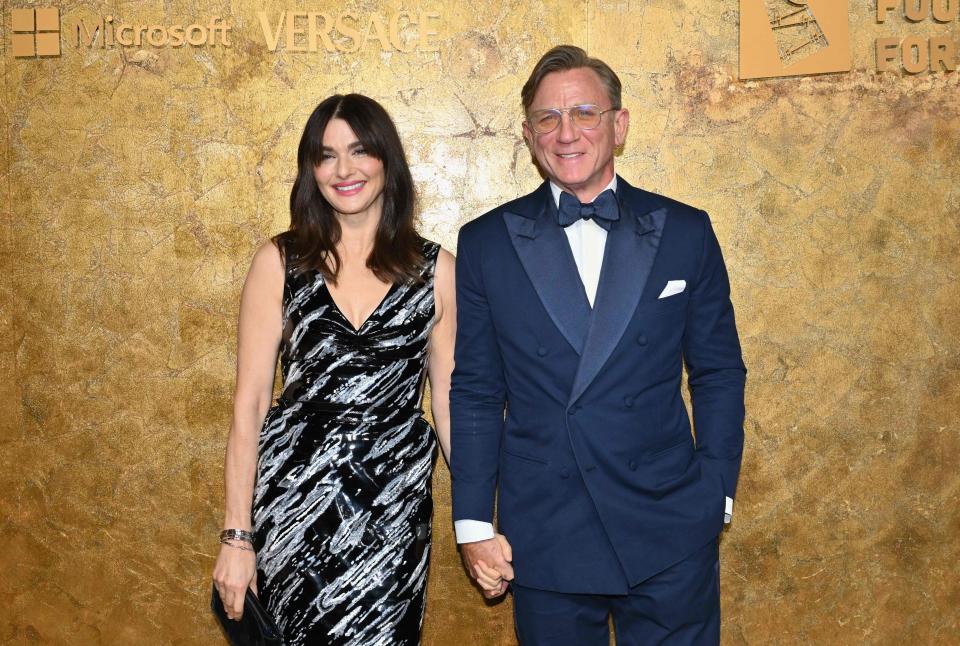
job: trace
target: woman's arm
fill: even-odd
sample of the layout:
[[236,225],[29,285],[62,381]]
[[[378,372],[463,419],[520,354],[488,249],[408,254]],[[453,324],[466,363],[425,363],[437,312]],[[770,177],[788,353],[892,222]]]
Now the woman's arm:
[[431,332],[428,365],[428,374],[431,390],[431,409],[437,433],[444,456],[449,463],[450,456],[450,415],[449,400],[450,380],[454,365],[454,345],[456,330],[455,257],[441,248],[437,261],[434,280],[434,289],[436,308],[436,322]]
[[[224,473],[225,489],[225,513],[224,528],[251,530],[252,503],[260,428],[271,404],[277,357],[281,335],[282,301],[284,270],[279,251],[271,241],[258,248],[242,290],[238,331],[237,371],[232,420],[227,443]],[[246,587],[255,587],[255,556],[248,544],[236,541],[222,546],[212,575],[229,617],[237,619],[242,615]]]

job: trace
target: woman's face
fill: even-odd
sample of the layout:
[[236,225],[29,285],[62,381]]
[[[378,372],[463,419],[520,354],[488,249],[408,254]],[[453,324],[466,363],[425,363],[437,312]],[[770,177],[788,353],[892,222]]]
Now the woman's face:
[[314,167],[314,177],[323,196],[339,215],[381,214],[385,176],[383,162],[367,153],[348,123],[342,119],[335,118],[330,120],[324,132],[322,143],[323,148],[321,162]]

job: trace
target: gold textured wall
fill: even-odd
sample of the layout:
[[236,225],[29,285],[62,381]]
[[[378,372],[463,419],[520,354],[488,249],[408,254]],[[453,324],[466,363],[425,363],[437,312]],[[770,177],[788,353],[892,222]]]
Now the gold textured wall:
[[[196,16],[223,15],[233,23],[231,48],[65,49],[59,59],[14,59],[9,53],[10,10],[29,3],[2,2],[2,186],[0,388],[0,644],[215,644],[219,636],[206,606],[222,511],[222,458],[230,411],[238,295],[253,250],[268,236],[285,228],[299,132],[316,102],[334,92],[361,91],[383,101],[398,121],[421,192],[423,233],[454,250],[458,227],[489,208],[532,189],[539,180],[520,137],[519,88],[539,54],[560,41],[582,45],[620,71],[633,124],[617,169],[630,181],[710,210],[727,259],[749,377],[745,453],[735,518],[722,544],[724,644],[947,644],[960,642],[960,474],[960,93],[960,74],[875,73],[874,38],[909,33],[947,33],[960,40],[958,24],[874,23],[874,2],[850,2],[852,73],[743,83],[737,79],[738,3],[734,0],[503,0],[487,3],[374,0],[309,3],[331,12],[439,11],[438,52],[327,54],[267,50],[256,16],[257,2],[163,2],[62,2],[61,21],[111,14],[136,22],[178,23]],[[447,470],[441,461],[435,478],[438,507],[425,634],[426,645],[513,645],[510,603],[487,605],[465,579],[452,541]],[[266,7],[275,12],[308,6],[291,1]]]

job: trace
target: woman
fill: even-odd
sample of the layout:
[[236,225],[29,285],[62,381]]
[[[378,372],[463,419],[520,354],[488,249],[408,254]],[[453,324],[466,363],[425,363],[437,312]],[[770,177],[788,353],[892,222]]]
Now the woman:
[[[291,194],[291,227],[256,252],[241,296],[236,394],[225,465],[226,497],[225,530],[222,547],[214,571],[214,582],[232,619],[241,616],[245,589],[251,586],[284,633],[284,644],[419,644],[431,532],[431,476],[437,442],[420,409],[424,368],[431,383],[433,416],[442,450],[449,457],[449,390],[455,330],[454,264],[452,255],[414,231],[414,185],[397,132],[387,112],[371,98],[352,94],[332,96],[318,105],[307,122],[298,150],[298,175]],[[277,404],[270,407],[278,352],[284,385]]]

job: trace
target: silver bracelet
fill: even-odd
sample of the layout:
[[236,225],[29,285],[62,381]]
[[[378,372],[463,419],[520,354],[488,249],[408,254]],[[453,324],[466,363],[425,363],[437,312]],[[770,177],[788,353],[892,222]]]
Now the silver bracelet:
[[225,540],[237,540],[253,544],[254,540],[254,537],[252,533],[248,531],[239,529],[223,529],[220,533],[219,537],[222,543]]
[[243,545],[230,542],[229,543],[230,539],[224,539],[219,542],[224,545],[237,549],[244,551],[254,552],[255,551],[252,547],[248,547]]

